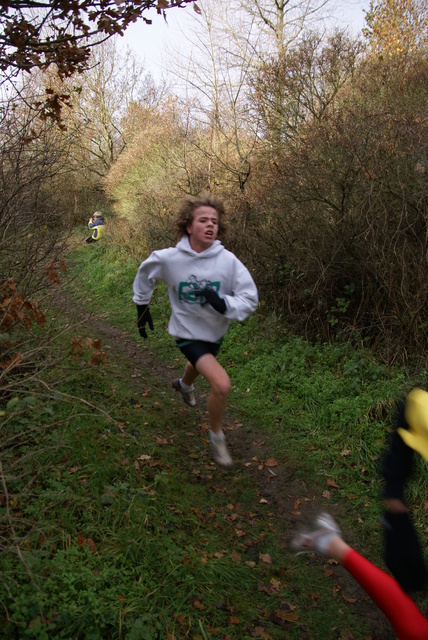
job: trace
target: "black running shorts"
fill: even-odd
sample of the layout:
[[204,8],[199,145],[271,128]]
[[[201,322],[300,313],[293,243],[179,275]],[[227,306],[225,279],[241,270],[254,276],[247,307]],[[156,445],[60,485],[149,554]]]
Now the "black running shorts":
[[221,347],[221,341],[214,343],[197,340],[192,340],[176,339],[176,343],[187,360],[195,367],[198,359],[202,356],[209,353],[216,357]]

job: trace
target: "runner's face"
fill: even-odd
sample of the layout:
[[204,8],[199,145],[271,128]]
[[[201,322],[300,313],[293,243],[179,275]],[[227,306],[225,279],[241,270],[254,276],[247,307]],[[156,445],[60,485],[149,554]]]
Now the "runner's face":
[[212,245],[218,234],[218,213],[212,206],[203,205],[194,210],[192,224],[187,226],[187,230],[191,247],[195,252],[202,252]]

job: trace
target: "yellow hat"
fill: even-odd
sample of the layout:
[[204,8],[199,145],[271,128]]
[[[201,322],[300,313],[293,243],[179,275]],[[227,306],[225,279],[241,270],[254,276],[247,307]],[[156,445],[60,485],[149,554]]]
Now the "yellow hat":
[[414,389],[409,394],[406,400],[405,414],[405,418],[408,425],[409,429],[398,428],[397,430],[405,444],[417,452],[428,462],[428,393],[420,389]]

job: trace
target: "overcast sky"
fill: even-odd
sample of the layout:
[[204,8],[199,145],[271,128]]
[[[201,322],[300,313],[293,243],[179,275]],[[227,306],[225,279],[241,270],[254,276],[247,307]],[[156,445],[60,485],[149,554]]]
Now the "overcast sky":
[[[191,4],[183,8],[175,8],[167,11],[167,22],[153,10],[143,13],[146,17],[152,19],[152,25],[146,25],[142,19],[129,27],[122,39],[124,46],[129,46],[145,64],[146,69],[155,79],[159,79],[165,72],[163,57],[163,53],[167,43],[179,49],[181,40],[190,22],[189,18],[195,13]],[[338,26],[347,27],[354,33],[358,33],[365,25],[365,19],[364,10],[369,10],[370,0],[338,0],[337,4],[341,7],[335,14],[335,22]]]

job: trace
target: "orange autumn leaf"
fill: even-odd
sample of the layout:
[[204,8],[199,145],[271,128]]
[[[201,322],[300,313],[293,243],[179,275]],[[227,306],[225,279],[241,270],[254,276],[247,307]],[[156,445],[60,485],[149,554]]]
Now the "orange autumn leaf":
[[252,638],[262,638],[262,640],[272,640],[272,636],[261,627],[255,627],[251,634]]
[[339,485],[332,479],[328,478],[327,481],[327,485],[334,488],[339,488]]
[[279,591],[281,584],[280,580],[279,580],[272,578],[270,582],[271,582],[272,590]]
[[39,548],[48,541],[42,532],[39,536],[37,543],[37,548]]
[[95,553],[96,551],[96,545],[94,541],[92,539],[88,538],[88,539],[83,536],[84,535],[79,534],[77,542],[79,546],[86,545],[91,552],[91,553]]
[[357,599],[355,598],[344,596],[343,597],[344,601],[348,603],[349,604],[355,604],[357,601]]
[[267,467],[275,467],[279,465],[278,461],[272,458],[270,458],[266,460],[264,464]]
[[294,622],[298,620],[299,616],[295,613],[289,610],[288,610],[279,609],[275,610],[274,615],[277,621],[286,622]]
[[235,550],[233,550],[230,556],[233,562],[238,563],[242,562],[242,558],[240,554]]
[[92,539],[88,539],[85,541],[86,545],[91,552],[91,553],[95,553],[97,549],[96,550],[96,545],[94,541]]
[[272,559],[270,555],[268,554],[260,554],[259,557],[261,561],[268,564],[272,564]]

